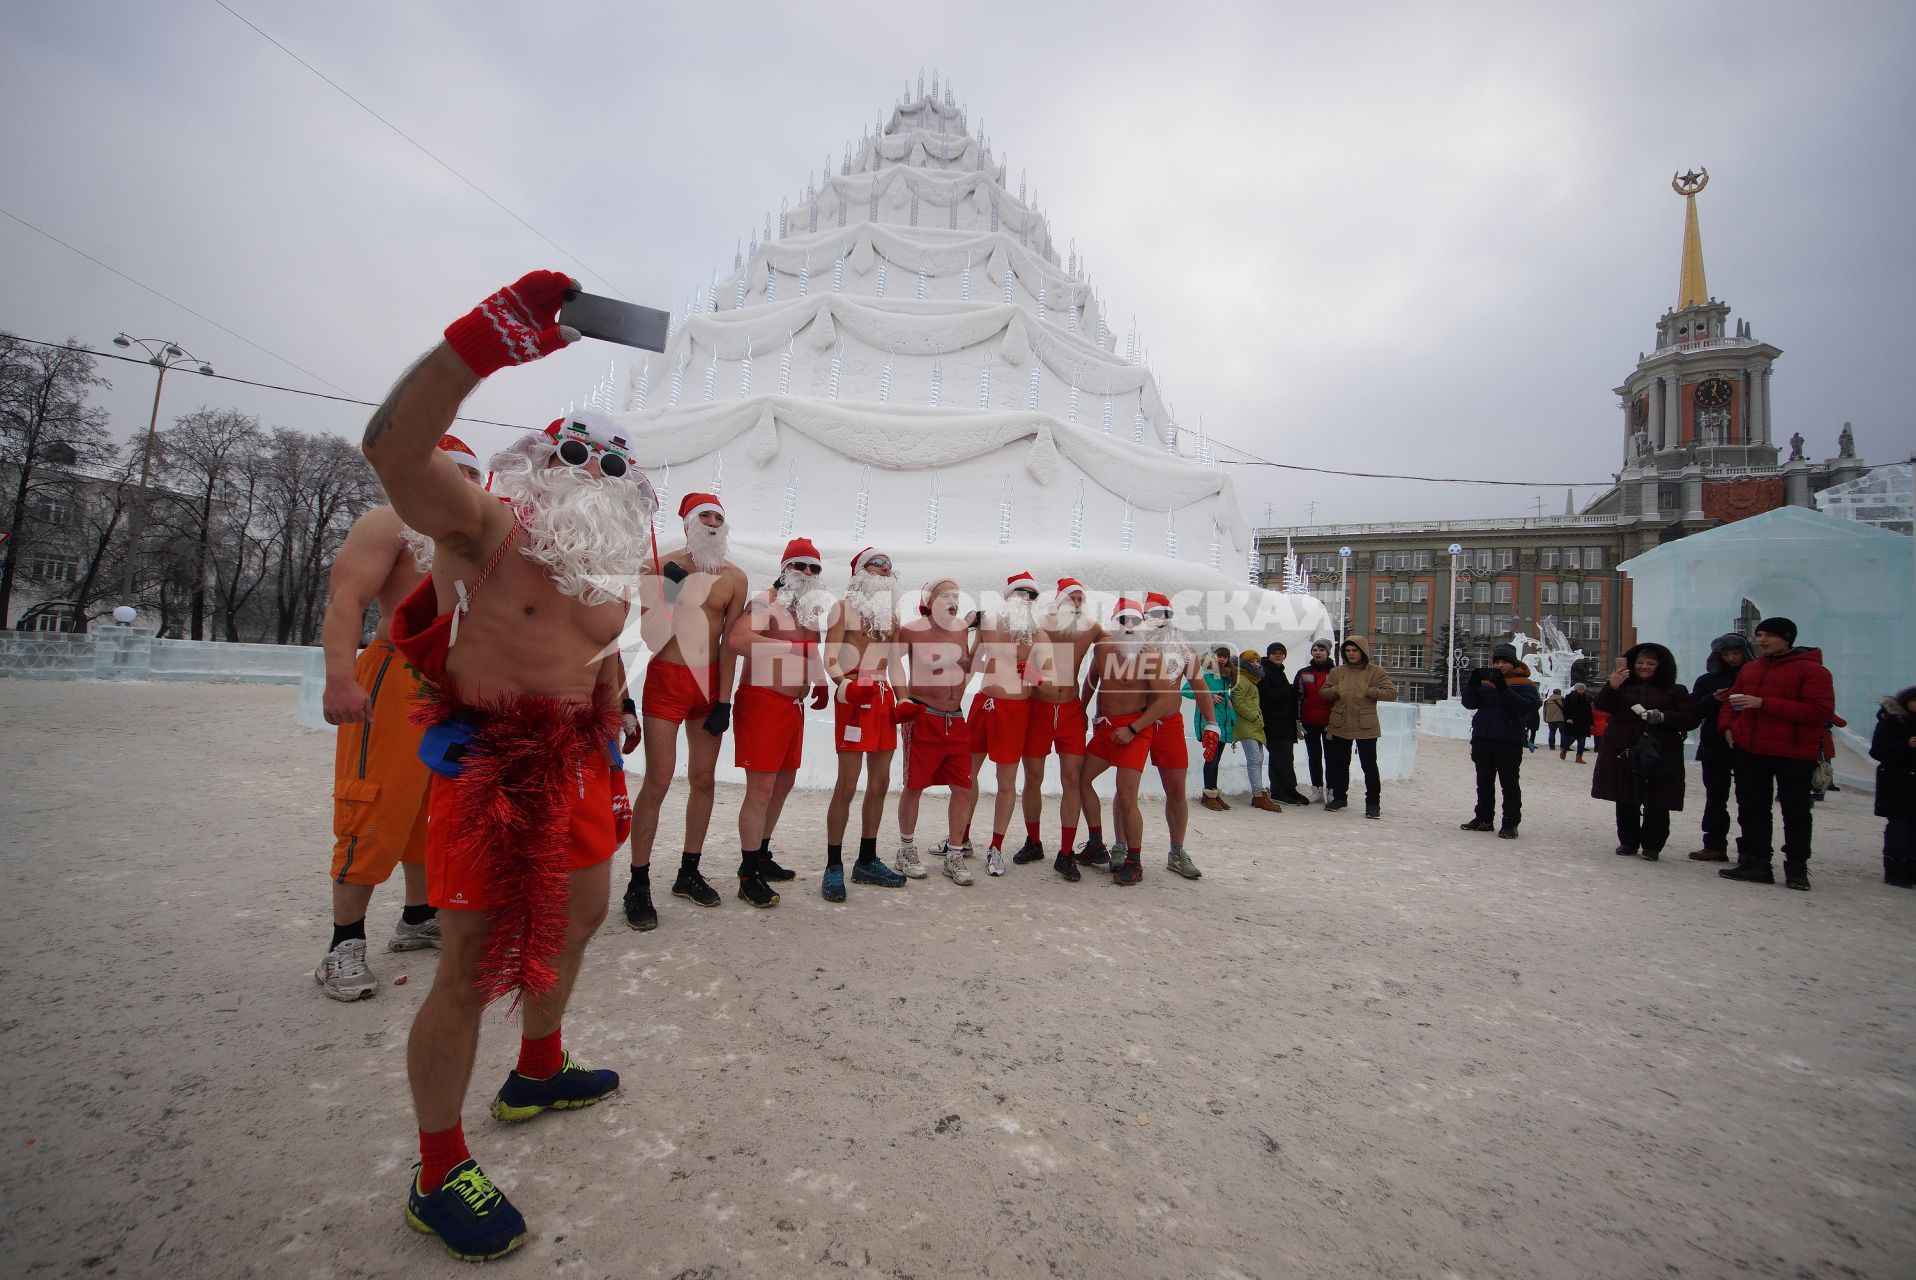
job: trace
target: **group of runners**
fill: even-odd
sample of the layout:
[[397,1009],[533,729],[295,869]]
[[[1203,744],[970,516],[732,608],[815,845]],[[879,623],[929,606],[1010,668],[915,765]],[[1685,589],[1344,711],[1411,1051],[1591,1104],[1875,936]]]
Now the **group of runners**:
[[[838,777],[828,809],[823,898],[844,903],[850,883],[895,889],[928,874],[914,834],[924,791],[949,789],[944,838],[927,850],[956,885],[972,885],[970,836],[983,768],[996,770],[986,874],[1006,874],[1005,836],[1020,805],[1026,834],[1010,863],[1042,861],[1043,778],[1056,754],[1063,788],[1055,872],[1073,882],[1094,866],[1123,886],[1142,879],[1139,783],[1150,766],[1163,774],[1172,872],[1199,877],[1183,846],[1190,744],[1214,758],[1220,742],[1211,697],[1165,595],[1120,599],[1105,620],[1092,617],[1083,585],[1064,577],[1046,601],[1031,574],[1014,574],[989,611],[968,608],[960,583],[942,578],[907,596],[884,549],[860,550],[841,594],[823,589],[823,559],[808,538],[789,542],[772,586],[756,592],[727,556],[728,524],[716,494],[687,494],[678,506],[686,543],[663,556],[651,534],[658,500],[610,415],[574,412],[491,458],[483,485],[478,457],[448,431],[463,400],[491,373],[547,355],[579,337],[557,322],[561,300],[578,285],[559,272],[533,272],[485,299],[401,377],[367,426],[363,447],[391,501],[357,521],[334,564],[325,626],[325,717],[337,726],[332,940],[314,978],[326,995],[347,1002],[373,995],[364,920],[374,887],[403,865],[406,901],[390,949],[438,948],[437,974],[415,1017],[406,1053],[422,1158],[407,1193],[406,1221],[467,1261],[502,1257],[526,1239],[525,1219],[470,1155],[460,1123],[485,1007],[509,996],[522,1012],[521,1053],[489,1107],[500,1122],[589,1106],[619,1088],[617,1073],[578,1065],[563,1048],[561,1020],[587,944],[609,910],[611,858],[628,840],[633,863],[622,906],[632,928],[657,928],[649,868],[683,733],[687,758],[684,844],[671,892],[708,908],[723,901],[700,871],[724,735],[747,779],[739,816],[738,898],[768,908],[795,873],[775,861],[769,846],[802,761],[805,708],[833,710]],[[888,865],[877,853],[895,756],[904,756],[896,854]],[[630,699],[620,642],[634,620],[650,653],[639,700]],[[1106,843],[1094,782],[1116,771],[1111,839]],[[841,849],[862,786],[859,844],[848,877]],[[631,796],[623,759],[643,747],[644,781]],[[370,607],[380,616],[372,643],[357,646]],[[1198,707],[1189,736],[1179,709],[1188,696]]]

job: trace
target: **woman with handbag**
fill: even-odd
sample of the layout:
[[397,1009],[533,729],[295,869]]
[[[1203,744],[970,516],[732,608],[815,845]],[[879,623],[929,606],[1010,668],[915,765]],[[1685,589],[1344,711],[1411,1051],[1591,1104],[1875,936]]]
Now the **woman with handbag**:
[[1627,651],[1594,700],[1595,709],[1607,713],[1607,723],[1600,738],[1592,788],[1593,797],[1615,802],[1618,856],[1638,856],[1657,861],[1669,835],[1671,812],[1682,810],[1685,778],[1682,737],[1699,722],[1686,690],[1678,685],[1676,664],[1669,650],[1660,644],[1642,643]]

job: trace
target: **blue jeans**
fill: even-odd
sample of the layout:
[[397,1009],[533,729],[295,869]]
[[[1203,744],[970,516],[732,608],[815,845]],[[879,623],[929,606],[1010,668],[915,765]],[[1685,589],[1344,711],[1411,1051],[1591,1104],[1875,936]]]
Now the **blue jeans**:
[[1264,774],[1265,770],[1265,745],[1255,740],[1246,739],[1237,744],[1243,749],[1245,766],[1250,790],[1254,795],[1265,790]]

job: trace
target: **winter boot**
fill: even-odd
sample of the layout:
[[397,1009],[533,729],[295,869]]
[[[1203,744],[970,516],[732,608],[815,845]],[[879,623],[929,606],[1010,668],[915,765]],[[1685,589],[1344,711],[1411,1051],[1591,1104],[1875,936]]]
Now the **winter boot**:
[[1461,830],[1473,832],[1489,832],[1495,829],[1493,823],[1484,819],[1475,818],[1460,825]]
[[1759,884],[1775,884],[1775,879],[1772,867],[1767,864],[1749,864],[1739,863],[1733,866],[1720,869],[1718,875],[1726,879]]
[[1219,812],[1227,811],[1231,808],[1217,789],[1204,789],[1200,802],[1205,808]]
[[1282,812],[1281,805],[1273,801],[1265,791],[1258,791],[1253,793],[1251,805],[1254,809],[1270,812]]

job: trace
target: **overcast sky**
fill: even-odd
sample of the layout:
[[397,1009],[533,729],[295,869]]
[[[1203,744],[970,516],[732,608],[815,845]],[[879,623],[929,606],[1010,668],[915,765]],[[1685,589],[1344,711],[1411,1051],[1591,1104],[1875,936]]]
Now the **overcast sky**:
[[[1381,5],[992,5],[228,2],[245,16],[572,254],[570,260],[210,0],[139,6],[75,1],[8,5],[0,23],[0,206],[251,341],[263,351],[0,217],[0,329],[109,347],[115,331],[176,340],[226,374],[374,400],[450,319],[523,270],[546,265],[675,312],[746,235],[934,66],[1035,191],[1062,248],[1074,237],[1121,333],[1134,315],[1180,420],[1267,458],[1329,467],[1558,482],[1605,482],[1621,462],[1620,384],[1676,293],[1683,209],[1671,173],[1704,165],[1712,179],[1699,204],[1710,290],[1783,352],[1773,386],[1778,440],[1801,430],[1814,458],[1833,454],[1845,419],[1871,461],[1907,459],[1916,443],[1906,375],[1912,352],[1916,8],[1905,4]],[[1374,520],[1560,512],[1565,491],[1363,481],[1236,468],[1240,497],[1252,521]],[[541,425],[625,355],[588,342],[532,368],[496,376],[467,404],[472,415]],[[366,410],[171,375],[162,420],[207,402],[357,438]],[[115,364],[107,404],[122,435],[144,429],[153,387],[149,369]],[[472,428],[482,452],[509,433]]]

